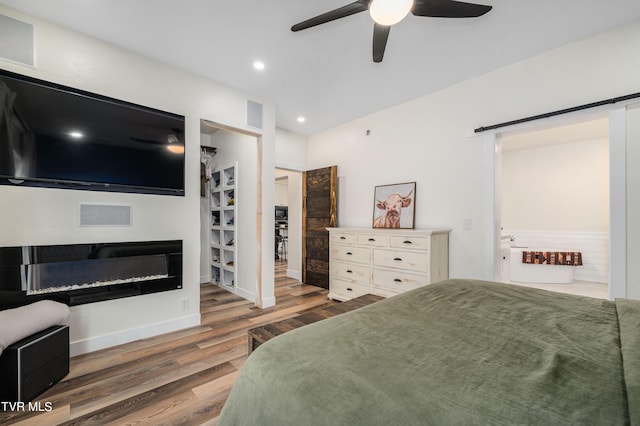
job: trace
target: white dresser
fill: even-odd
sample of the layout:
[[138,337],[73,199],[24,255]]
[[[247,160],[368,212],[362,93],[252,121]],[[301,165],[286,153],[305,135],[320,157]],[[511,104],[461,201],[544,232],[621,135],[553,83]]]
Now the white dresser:
[[343,301],[369,293],[388,297],[412,289],[448,278],[448,238],[450,230],[444,229],[385,229],[363,228],[327,228],[330,234],[330,275],[329,298]]

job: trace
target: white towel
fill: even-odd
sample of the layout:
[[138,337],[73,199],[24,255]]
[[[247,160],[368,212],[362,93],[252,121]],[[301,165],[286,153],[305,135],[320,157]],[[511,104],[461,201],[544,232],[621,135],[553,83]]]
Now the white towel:
[[42,300],[31,304],[12,309],[0,311],[0,355],[5,348],[18,341],[33,334],[53,326],[60,325],[68,325],[70,314],[70,310],[68,306],[62,303],[48,300]]

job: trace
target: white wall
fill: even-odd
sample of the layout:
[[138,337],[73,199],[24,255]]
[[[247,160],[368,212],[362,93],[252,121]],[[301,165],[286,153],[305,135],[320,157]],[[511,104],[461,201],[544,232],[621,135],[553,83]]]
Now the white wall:
[[274,195],[275,205],[278,206],[288,206],[288,183],[286,179],[282,180],[277,178],[283,175],[280,170],[276,170],[275,191]]
[[[338,164],[339,186],[339,222],[341,226],[370,226],[373,190],[375,185],[417,181],[415,227],[422,228],[446,226],[452,229],[450,236],[450,277],[485,278],[486,241],[489,230],[483,229],[486,194],[492,194],[491,188],[484,187],[488,169],[494,166],[486,161],[483,135],[469,136],[475,128],[637,92],[640,82],[640,56],[636,47],[640,44],[640,20],[614,30],[546,53],[467,81],[418,99],[362,118],[309,137],[308,157],[309,168]],[[463,230],[464,219],[471,219],[472,230]]]
[[[178,197],[32,188],[0,187],[0,242],[1,246],[180,239],[184,241],[183,289],[179,290],[73,307],[70,328],[73,355],[199,323],[200,196],[199,191],[199,174],[200,118],[246,130],[246,94],[210,81],[161,64],[108,44],[0,6],[0,13],[34,24],[36,31],[37,68],[33,69],[1,61],[0,68],[65,85],[186,116],[186,197]],[[80,202],[129,204],[133,206],[134,226],[123,228],[91,228],[78,226]],[[262,160],[271,166],[274,162],[275,114],[273,104],[264,103]],[[270,182],[262,189],[263,207],[273,205],[273,166],[263,169],[263,181]],[[273,258],[262,260],[269,273],[261,272],[265,297],[273,297]],[[180,299],[186,297],[191,301],[189,311],[180,311]]]
[[275,148],[275,163],[278,168],[301,171],[307,170],[307,140],[306,136],[298,134],[282,129],[276,129]]
[[549,231],[569,231],[608,232],[609,218],[609,159],[607,138],[544,146],[530,149],[502,150],[502,225],[506,229]]
[[302,281],[302,206],[303,202],[302,193],[302,172],[289,171],[288,175],[289,205],[288,240],[287,276]]
[[627,249],[627,269],[626,273],[627,291],[627,298],[640,299],[640,252],[640,168],[638,167],[640,164],[640,104],[627,110],[627,163],[626,167],[627,177],[627,224],[627,239],[626,243]]
[[[211,135],[211,145],[218,150],[213,160],[213,169],[230,167],[234,162],[238,162],[235,181],[235,202],[236,212],[235,225],[236,229],[235,244],[237,259],[235,270],[235,279],[236,293],[249,300],[255,301],[257,297],[257,258],[258,254],[256,237],[257,231],[256,213],[257,209],[257,170],[258,158],[257,141],[254,137],[224,130],[219,130]],[[266,213],[272,218],[272,208]]]
[[[200,240],[201,244],[200,255],[200,283],[209,283],[212,281],[211,258],[212,255],[210,246],[211,234],[211,191],[211,182],[205,183],[205,196],[200,196]],[[200,142],[201,146],[212,147],[211,134],[200,134]]]

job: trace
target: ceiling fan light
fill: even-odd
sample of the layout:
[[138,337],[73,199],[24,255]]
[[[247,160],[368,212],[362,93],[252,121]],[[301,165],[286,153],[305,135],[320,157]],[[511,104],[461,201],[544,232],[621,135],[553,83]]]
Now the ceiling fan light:
[[373,20],[380,25],[388,26],[396,24],[404,18],[410,11],[413,5],[413,0],[374,0],[370,3],[369,12]]
[[185,151],[185,147],[182,145],[167,145],[166,148],[168,151],[174,154],[183,154]]

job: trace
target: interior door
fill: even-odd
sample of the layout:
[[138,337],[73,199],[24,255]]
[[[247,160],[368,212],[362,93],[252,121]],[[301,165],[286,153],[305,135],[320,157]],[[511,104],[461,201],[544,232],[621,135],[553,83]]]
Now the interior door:
[[337,227],[337,165],[303,172],[302,182],[303,190],[302,225],[302,282],[328,289],[329,285],[329,235],[326,227]]

